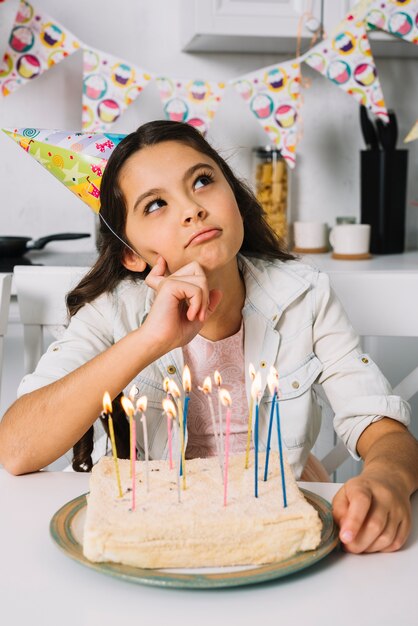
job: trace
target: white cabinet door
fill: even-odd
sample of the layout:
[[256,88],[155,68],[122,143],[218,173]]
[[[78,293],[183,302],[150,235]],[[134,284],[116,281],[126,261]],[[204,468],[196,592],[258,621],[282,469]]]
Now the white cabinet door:
[[[180,21],[182,49],[186,51],[229,51],[252,52],[288,52],[295,53],[296,43],[296,35],[298,28],[300,13],[306,5],[306,0],[180,0]],[[319,26],[321,0],[312,0],[313,13],[316,18],[304,28],[302,35],[307,41],[311,39],[313,31]]]

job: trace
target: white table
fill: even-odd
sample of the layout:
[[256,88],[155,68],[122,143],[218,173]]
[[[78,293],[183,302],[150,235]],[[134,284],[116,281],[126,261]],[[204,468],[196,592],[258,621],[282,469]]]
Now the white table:
[[[230,624],[258,626],[265,624],[324,626],[342,626],[355,624],[412,626],[418,623],[416,588],[418,556],[418,495],[413,498],[415,527],[406,547],[399,552],[390,554],[350,555],[337,550],[322,561],[302,573],[265,584],[225,590],[202,591],[192,590],[173,590],[136,585],[95,572],[70,559],[58,549],[49,537],[49,522],[55,511],[68,501],[87,491],[89,476],[85,474],[44,472],[15,478],[0,469],[0,623],[15,626],[30,624],[46,626],[116,626],[133,624],[167,626],[226,626]],[[331,500],[339,484],[300,483],[305,487]]]

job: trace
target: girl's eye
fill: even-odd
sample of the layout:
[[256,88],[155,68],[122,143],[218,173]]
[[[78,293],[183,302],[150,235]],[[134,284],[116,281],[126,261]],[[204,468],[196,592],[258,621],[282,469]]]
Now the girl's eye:
[[160,206],[166,203],[160,198],[157,198],[146,205],[145,210],[144,208],[144,213],[147,214],[154,212],[158,209],[162,207]]
[[213,176],[210,174],[206,173],[198,176],[195,181],[194,186],[197,190],[203,187],[208,185],[213,182]]

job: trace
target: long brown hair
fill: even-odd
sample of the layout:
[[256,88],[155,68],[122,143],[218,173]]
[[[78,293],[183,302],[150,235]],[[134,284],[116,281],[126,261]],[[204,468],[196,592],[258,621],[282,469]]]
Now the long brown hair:
[[[100,195],[101,204],[100,213],[104,220],[100,224],[99,255],[97,261],[88,273],[67,296],[67,307],[71,317],[84,305],[106,292],[111,292],[122,279],[144,280],[150,268],[141,273],[132,272],[125,268],[122,263],[125,245],[115,234],[129,243],[125,231],[127,210],[124,197],[120,186],[120,174],[128,158],[143,148],[168,141],[174,141],[186,145],[207,156],[216,163],[233,191],[243,220],[244,230],[244,237],[240,252],[244,255],[285,261],[294,259],[293,255],[287,252],[283,243],[265,220],[263,210],[248,185],[236,177],[227,163],[205,139],[200,132],[188,124],[162,120],[158,120],[141,125],[136,131],[126,136],[116,147],[110,157],[104,172],[101,184]],[[73,448],[74,453],[73,468],[77,471],[88,471],[92,468],[91,454],[93,446],[93,427],[91,427]],[[118,402],[115,402],[113,415],[117,441],[118,456],[125,458],[130,455],[128,441],[129,431],[126,419]]]

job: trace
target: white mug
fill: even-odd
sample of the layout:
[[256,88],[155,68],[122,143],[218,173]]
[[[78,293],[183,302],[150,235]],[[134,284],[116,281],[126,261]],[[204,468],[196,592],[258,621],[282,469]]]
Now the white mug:
[[361,255],[369,253],[371,227],[367,224],[341,224],[333,227],[330,233],[330,242],[335,254],[352,255]]
[[316,222],[309,222],[297,221],[293,223],[294,243],[295,250],[320,250],[322,251],[328,248],[328,227],[326,223]]

